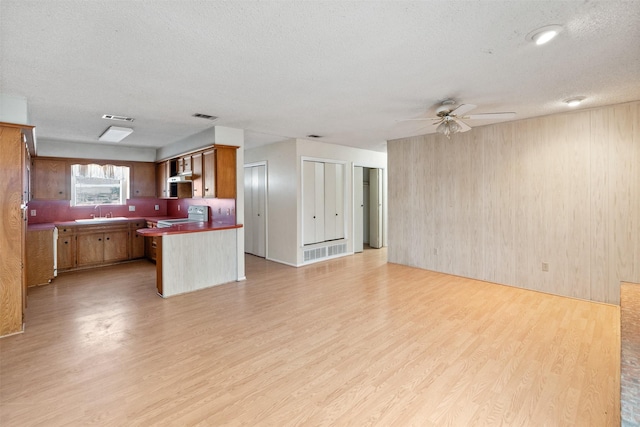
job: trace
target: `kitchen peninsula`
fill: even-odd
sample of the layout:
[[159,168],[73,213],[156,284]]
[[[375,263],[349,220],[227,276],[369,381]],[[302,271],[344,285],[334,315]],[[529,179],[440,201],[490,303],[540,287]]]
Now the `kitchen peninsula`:
[[137,230],[138,234],[147,237],[157,237],[156,254],[156,281],[158,294],[164,298],[190,292],[233,281],[239,280],[237,266],[237,238],[238,229],[242,228],[241,224],[230,225],[218,222],[210,221],[177,224],[167,228],[145,228]]

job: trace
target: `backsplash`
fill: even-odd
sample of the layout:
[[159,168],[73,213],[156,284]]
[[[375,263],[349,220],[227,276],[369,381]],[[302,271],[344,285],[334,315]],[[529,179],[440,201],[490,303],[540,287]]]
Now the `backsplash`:
[[[127,205],[101,205],[101,209],[96,209],[95,206],[79,207],[71,207],[68,200],[55,201],[51,200],[33,200],[28,203],[29,224],[49,223],[60,221],[72,221],[78,219],[90,219],[92,214],[98,216],[100,211],[103,217],[109,214],[115,217],[160,217],[167,216],[167,200],[163,199],[147,198],[140,198],[138,199],[127,199]],[[134,206],[136,211],[130,211],[128,206]],[[35,209],[36,216],[31,215]],[[158,210],[155,209],[157,204]]]
[[[168,199],[140,198],[127,200],[127,205],[101,205],[101,209],[96,209],[95,206],[79,207],[71,207],[68,200],[57,201],[53,200],[31,200],[28,205],[28,224],[38,224],[91,218],[92,214],[97,216],[101,212],[102,216],[110,215],[116,217],[166,217],[179,218],[187,216],[188,205],[206,205],[210,207],[209,214],[209,221],[217,221],[223,224],[230,225],[236,225],[235,199],[194,199],[190,198],[182,199]],[[128,206],[135,206],[135,211],[130,211]],[[158,205],[158,211],[154,208]],[[35,211],[35,216],[31,215]]]
[[217,221],[223,224],[230,225],[236,225],[235,199],[224,199],[182,198],[180,199],[171,199],[167,200],[167,211],[166,215],[170,217],[186,217],[188,206],[193,205],[205,205],[210,207],[209,212],[209,221]]

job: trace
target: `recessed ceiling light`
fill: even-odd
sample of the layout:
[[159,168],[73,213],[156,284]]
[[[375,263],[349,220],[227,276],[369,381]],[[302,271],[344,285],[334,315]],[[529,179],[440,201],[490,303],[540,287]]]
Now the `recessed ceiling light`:
[[575,97],[564,100],[564,101],[567,105],[571,107],[575,107],[579,105],[585,98],[586,97]]
[[111,126],[107,128],[99,138],[98,137],[99,141],[108,142],[119,142],[132,133],[134,129],[128,128]]
[[548,42],[557,36],[562,30],[562,26],[554,24],[555,25],[550,25],[539,28],[527,34],[526,39],[535,42],[537,46],[544,44]]

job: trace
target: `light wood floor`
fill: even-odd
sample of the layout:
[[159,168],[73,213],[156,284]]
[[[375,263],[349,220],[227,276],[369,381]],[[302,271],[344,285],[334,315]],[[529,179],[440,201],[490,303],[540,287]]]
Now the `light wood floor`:
[[29,296],[26,333],[0,340],[0,426],[71,425],[127,426],[144,425],[220,425],[277,426],[299,425],[470,426],[616,426],[620,424],[620,353],[619,308],[475,281],[386,263],[386,250],[368,250],[360,254],[296,269],[247,255],[247,280],[164,300],[154,294],[154,266],[143,261],[97,270],[64,274],[52,285],[34,289]]

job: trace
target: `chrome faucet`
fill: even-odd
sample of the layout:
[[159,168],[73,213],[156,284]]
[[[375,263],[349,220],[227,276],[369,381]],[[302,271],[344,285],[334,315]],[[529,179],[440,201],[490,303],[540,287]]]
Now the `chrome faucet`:
[[[94,210],[97,209],[99,210],[99,214],[98,218],[102,218],[101,209],[101,205],[97,204],[94,208]],[[95,218],[95,214],[93,214],[93,218]]]

